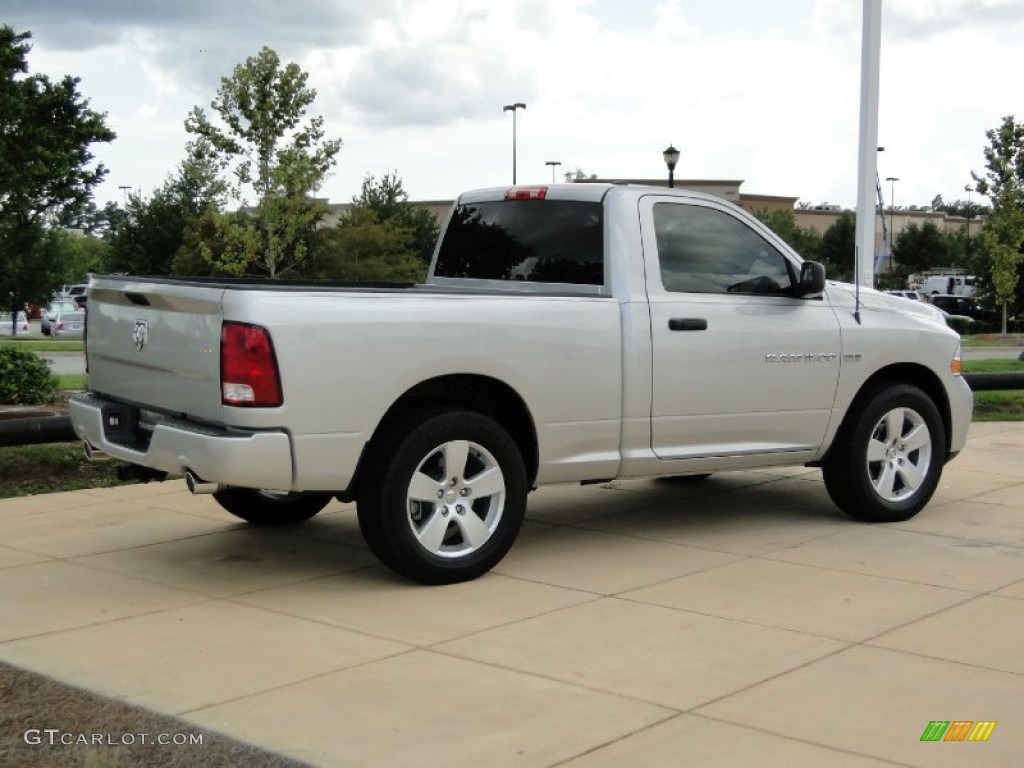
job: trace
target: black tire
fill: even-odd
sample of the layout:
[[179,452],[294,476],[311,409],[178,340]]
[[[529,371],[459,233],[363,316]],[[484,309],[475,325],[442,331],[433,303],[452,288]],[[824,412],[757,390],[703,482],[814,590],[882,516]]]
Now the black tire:
[[331,494],[288,494],[242,488],[230,488],[213,494],[214,499],[228,512],[252,524],[262,526],[287,526],[302,523],[320,512],[331,501]]
[[361,478],[357,504],[358,522],[369,547],[382,562],[397,573],[427,584],[450,584],[474,579],[492,569],[513,545],[524,519],[528,487],[523,459],[515,442],[497,422],[477,412],[458,410],[412,414],[385,427],[372,446],[365,473]]
[[823,476],[828,493],[836,505],[852,518],[867,522],[900,522],[913,517],[929,502],[939,482],[946,456],[946,440],[943,422],[933,401],[916,386],[888,382],[880,384],[867,391],[853,404],[848,421],[844,423],[823,466]]

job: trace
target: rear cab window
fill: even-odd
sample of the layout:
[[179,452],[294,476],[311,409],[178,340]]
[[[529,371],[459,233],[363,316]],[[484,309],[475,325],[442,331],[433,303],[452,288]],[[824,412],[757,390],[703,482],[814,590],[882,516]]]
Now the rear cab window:
[[441,242],[433,272],[433,277],[478,280],[587,286],[600,286],[604,284],[603,207],[601,201],[533,198],[459,202],[453,211]]

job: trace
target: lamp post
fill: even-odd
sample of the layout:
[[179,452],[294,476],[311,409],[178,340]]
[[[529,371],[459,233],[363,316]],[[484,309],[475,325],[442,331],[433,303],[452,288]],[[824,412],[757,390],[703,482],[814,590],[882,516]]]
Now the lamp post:
[[[895,242],[894,217],[895,202],[894,199],[894,184],[901,180],[897,177],[887,177],[886,181],[890,182],[891,189],[890,200],[890,224],[889,229],[891,242]],[[892,249],[890,245],[889,255],[890,269],[892,268]]]
[[971,206],[971,198],[972,188],[970,184],[966,184],[964,190],[967,192],[968,198],[967,206],[965,214],[966,220],[966,254],[969,259],[970,256],[971,249],[970,246],[970,228]]
[[122,191],[124,204],[126,205],[127,199],[127,191],[131,189],[131,185],[119,185],[118,190]]
[[516,134],[516,113],[518,109],[525,109],[527,104],[520,102],[516,102],[516,103],[504,106],[502,111],[511,111],[513,115],[513,142],[512,146],[513,158],[513,184],[516,184],[517,180],[516,167],[517,163],[516,154],[516,145],[517,141]]
[[546,161],[545,165],[551,166],[552,174],[552,183],[555,183],[556,180],[555,175],[555,171],[556,167],[561,165],[561,161]]
[[668,188],[674,188],[674,171],[680,156],[680,151],[670,144],[663,152],[663,158],[668,170]]

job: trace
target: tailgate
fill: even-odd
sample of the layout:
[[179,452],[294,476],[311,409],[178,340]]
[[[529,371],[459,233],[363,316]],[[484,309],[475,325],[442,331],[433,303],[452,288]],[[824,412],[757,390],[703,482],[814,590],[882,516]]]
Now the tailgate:
[[87,340],[89,387],[91,391],[120,400],[216,422],[223,419],[220,388],[220,345],[223,287],[171,282],[150,281],[96,277],[89,289]]

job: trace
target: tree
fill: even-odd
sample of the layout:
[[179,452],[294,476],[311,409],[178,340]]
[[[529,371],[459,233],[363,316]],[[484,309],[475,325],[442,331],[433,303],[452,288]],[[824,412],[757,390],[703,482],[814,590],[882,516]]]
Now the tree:
[[108,268],[113,272],[135,275],[168,275],[174,258],[183,241],[184,230],[193,217],[178,195],[170,179],[147,199],[134,195],[129,198],[124,210],[125,215],[115,225],[109,238],[111,249]]
[[221,276],[238,277],[245,276],[250,265],[256,262],[261,245],[258,228],[254,225],[251,213],[245,211],[221,213],[210,207],[187,226],[183,233],[182,242],[175,255],[171,267],[171,274],[193,276]]
[[909,274],[936,268],[956,266],[952,259],[952,251],[949,237],[932,222],[927,222],[922,226],[912,224],[898,234],[892,246],[893,256],[898,265]]
[[396,171],[385,175],[378,182],[372,174],[364,178],[360,195],[353,198],[348,214],[339,222],[339,226],[364,223],[367,219],[352,215],[362,209],[373,211],[378,224],[393,227],[402,231],[406,250],[413,254],[425,265],[430,263],[439,233],[439,228],[436,217],[428,209],[411,204]]
[[818,260],[820,253],[823,236],[814,229],[797,226],[794,212],[790,210],[770,210],[763,209],[754,212],[757,217],[777,235],[806,260]]
[[[222,124],[214,125],[200,107],[194,107],[185,122],[186,130],[205,142],[207,168],[220,174],[226,194],[244,203],[244,193],[250,189],[256,194],[251,216],[232,219],[232,225],[253,227],[254,232],[242,238],[250,241],[254,236],[259,245],[251,263],[243,271],[262,272],[274,278],[287,271],[300,272],[307,255],[307,238],[327,207],[309,196],[321,186],[342,144],[339,139],[325,139],[322,116],[302,121],[317,92],[306,85],[308,75],[293,62],[283,66],[276,52],[264,46],[259,53],[235,67],[232,77],[223,79],[211,106]],[[233,273],[238,267],[233,261],[229,268]]]
[[[137,195],[131,196],[121,214],[115,219],[108,237],[111,247],[109,266],[111,271],[137,275],[168,275],[172,273],[176,255],[185,242],[186,231],[208,210],[215,213],[219,210],[224,196],[223,182],[218,179],[210,158],[204,150],[205,140],[189,143],[188,153],[175,174],[171,176],[147,199]],[[195,274],[208,274],[212,267],[200,259],[203,271]]]
[[319,278],[362,282],[371,281],[414,282],[422,280],[435,246],[439,230],[436,219],[430,211],[410,203],[397,172],[387,173],[378,181],[372,174],[364,178],[360,195],[353,198],[351,206],[335,227],[317,231],[313,239],[313,273]]
[[376,212],[369,208],[362,207],[351,210],[337,227],[319,230],[315,238],[316,277],[324,279],[364,282],[370,281],[417,282],[424,280],[425,264],[409,247],[409,232],[391,223],[381,221]]
[[30,32],[16,33],[9,25],[0,26],[0,305],[13,312],[28,302],[42,303],[59,283],[60,264],[54,261],[54,250],[47,247],[46,227],[62,215],[71,215],[85,207],[93,189],[107,172],[101,164],[92,167],[91,143],[112,141],[116,136],[104,123],[105,116],[91,110],[78,91],[79,79],[68,76],[54,83],[46,75],[27,75]]
[[967,218],[968,216],[973,219],[982,217],[988,215],[990,208],[982,202],[971,200],[964,200],[958,199],[951,202],[945,202],[941,194],[934,197],[930,207],[933,211],[946,213],[947,215]]
[[593,181],[597,180],[598,176],[595,174],[588,174],[583,170],[578,167],[574,169],[564,172],[564,178],[567,183]]
[[847,281],[853,280],[855,256],[855,214],[851,211],[843,211],[836,220],[822,236],[819,260],[826,266],[826,272],[832,279]]
[[1012,115],[1004,117],[1000,127],[985,132],[990,144],[983,150],[987,169],[983,176],[972,173],[978,193],[989,197],[993,210],[986,220],[979,237],[988,265],[988,274],[996,303],[1003,305],[1002,333],[1007,331],[1007,305],[1016,298],[1024,245],[1024,123],[1018,123]]
[[87,274],[108,271],[110,245],[100,239],[89,235],[71,233],[62,229],[49,229],[44,238],[45,246],[54,250],[53,260],[58,264],[58,274],[61,284],[81,283]]

